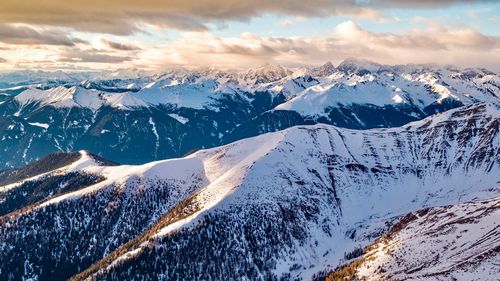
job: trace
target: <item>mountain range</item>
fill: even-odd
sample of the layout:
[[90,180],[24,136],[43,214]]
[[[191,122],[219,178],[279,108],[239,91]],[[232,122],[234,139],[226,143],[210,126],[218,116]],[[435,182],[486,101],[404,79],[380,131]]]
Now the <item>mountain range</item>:
[[348,59],[337,66],[327,63],[319,67],[288,68],[269,64],[245,71],[224,71],[212,68],[194,70],[174,69],[158,74],[151,74],[136,70],[105,73],[101,72],[21,72],[0,74],[0,169],[20,167],[51,153],[85,150],[115,162],[126,164],[142,164],[152,161],[185,155],[201,149],[223,145],[242,139],[299,125],[329,124],[344,128],[363,129],[396,127],[454,108],[479,102],[497,103],[500,96],[500,76],[486,69],[461,69],[449,66],[419,65],[402,65],[390,66],[362,60]]
[[[385,105],[364,103],[344,105],[351,110],[357,106],[381,110],[386,106],[401,114],[414,115],[400,106],[407,105],[422,112],[417,121],[391,128],[353,129],[316,122],[333,119],[315,114],[307,115],[312,124],[298,125],[288,123],[289,128],[235,141],[225,145],[196,151],[184,157],[151,162],[139,165],[121,165],[85,150],[51,154],[27,166],[9,169],[0,173],[0,280],[178,280],[339,280],[346,277],[362,280],[497,280],[499,273],[500,233],[498,223],[500,180],[500,109],[494,89],[497,75],[474,74],[465,79],[465,74],[454,84],[439,82],[451,76],[445,75],[433,82],[442,95],[418,83],[426,92],[409,92],[405,87],[395,93],[406,102]],[[8,101],[13,110],[23,109],[13,118],[21,122],[25,112],[59,112],[99,112],[106,109],[133,120],[138,111],[105,105],[98,108],[95,102],[85,103],[77,98],[79,93],[98,96],[103,104],[110,100],[106,94],[79,86],[48,91],[29,90]],[[364,87],[382,85],[381,77],[388,77],[384,71],[370,68],[363,74],[343,74],[355,78],[373,76],[372,81],[340,82],[331,86],[311,86],[293,95],[268,90],[261,93],[271,98],[283,97],[283,102],[262,112],[279,118],[278,112],[293,112],[302,118],[311,109],[306,105],[313,94],[314,106],[323,101],[326,108],[340,108],[339,104],[328,98],[318,100],[316,95],[343,95],[335,89],[361,89],[347,92],[364,101],[371,97]],[[168,107],[148,101],[140,112],[159,112],[188,118],[179,107]],[[63,98],[44,106],[41,101],[22,103],[36,91],[37,95],[66,96],[69,88],[69,99]],[[252,105],[254,92],[246,91],[220,94],[240,98]],[[201,109],[191,108],[195,112],[225,113],[217,104],[209,102]],[[436,105],[458,107],[441,113],[424,113],[425,107],[433,105],[434,111],[446,110]],[[138,98],[156,85],[152,85],[128,95]],[[208,87],[207,83],[194,79],[192,87]],[[326,78],[332,81],[342,69],[342,65]],[[146,131],[154,131],[152,125],[140,134],[147,141]],[[454,91],[467,83],[467,92]],[[386,111],[380,111],[380,116],[392,120],[389,116]],[[450,95],[443,98],[444,89],[450,90]],[[293,109],[297,104],[304,112]],[[160,142],[158,151],[165,148]],[[261,132],[274,131],[276,127]]]

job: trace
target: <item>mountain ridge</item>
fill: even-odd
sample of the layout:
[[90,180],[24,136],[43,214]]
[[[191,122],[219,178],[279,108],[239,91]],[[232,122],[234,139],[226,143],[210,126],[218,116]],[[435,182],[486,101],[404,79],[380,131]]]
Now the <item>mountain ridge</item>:
[[343,63],[358,70],[340,70],[328,62],[319,67],[292,70],[270,65],[247,72],[228,72],[210,68],[196,70],[178,69],[155,75],[133,78],[104,80],[106,75],[99,78],[85,77],[84,81],[73,80],[59,84],[52,81],[47,85],[25,90],[18,94],[4,94],[0,100],[0,150],[4,152],[0,160],[0,168],[11,168],[32,162],[52,152],[63,151],[88,150],[116,162],[134,164],[181,156],[190,151],[227,144],[233,141],[295,126],[321,123],[356,129],[365,129],[381,127],[395,127],[453,108],[478,102],[498,103],[500,88],[500,78],[494,73],[478,69],[437,68],[430,66],[385,66],[376,64],[378,69],[364,70],[367,63],[350,60]]
[[[300,126],[239,141],[220,147],[196,152],[184,158],[158,161],[138,166],[85,166],[80,171],[90,175],[102,175],[104,180],[47,200],[13,218],[4,217],[1,236],[5,237],[0,265],[19,276],[40,276],[41,281],[54,276],[53,270],[62,270],[61,281],[83,270],[74,280],[95,279],[131,279],[131,272],[141,272],[152,278],[165,278],[203,276],[213,279],[223,276],[236,279],[282,278],[288,280],[308,278],[320,271],[345,264],[344,253],[368,244],[381,235],[403,215],[423,208],[492,198],[498,194],[497,185],[500,168],[500,140],[499,127],[500,111],[497,105],[483,103],[462,107],[398,128],[358,131],[326,125]],[[18,239],[24,234],[44,247],[26,250]],[[181,264],[198,264],[202,259],[207,266],[202,268],[185,268]],[[30,267],[17,267],[15,261],[28,260]],[[50,256],[71,256],[64,262]],[[51,249],[52,255],[42,255],[42,249]],[[66,251],[77,248],[78,254]],[[37,232],[26,231],[35,228]]]

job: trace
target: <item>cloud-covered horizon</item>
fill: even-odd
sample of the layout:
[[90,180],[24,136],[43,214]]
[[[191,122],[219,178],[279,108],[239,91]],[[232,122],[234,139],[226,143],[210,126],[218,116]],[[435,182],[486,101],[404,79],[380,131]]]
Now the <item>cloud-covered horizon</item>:
[[[500,71],[500,33],[483,32],[484,26],[499,24],[495,9],[499,8],[498,1],[465,0],[423,1],[385,0],[310,0],[269,1],[259,0],[211,0],[189,1],[125,0],[23,1],[7,0],[0,3],[0,70],[30,68],[58,69],[71,68],[94,69],[129,67],[149,69],[159,69],[178,66],[189,67],[213,66],[240,69],[271,63],[293,66],[320,64],[326,61],[338,62],[349,57],[358,57],[389,64],[424,63],[454,64],[460,66],[476,66],[485,67],[496,71]],[[432,11],[436,9],[453,15],[459,8],[463,15],[469,14],[471,19],[460,24],[460,17],[453,24],[444,19],[421,16],[415,11]],[[255,20],[264,18],[269,15],[276,17],[275,26],[271,26],[267,23],[254,28]],[[488,16],[478,20],[478,12],[490,9]],[[311,24],[310,19],[321,19],[321,26]],[[310,32],[293,32],[310,26]]]
[[454,64],[460,66],[484,66],[495,70],[500,59],[500,37],[488,36],[467,28],[458,29],[436,24],[430,25],[423,29],[413,29],[400,34],[367,31],[352,21],[345,21],[334,27],[329,34],[324,36],[308,37],[263,37],[250,33],[245,33],[238,37],[228,38],[221,38],[207,32],[189,33],[174,43],[151,50],[147,51],[143,55],[144,64],[154,64],[157,57],[164,58],[160,65],[202,66],[209,65],[225,68],[246,68],[262,64],[266,62],[281,64],[287,66],[316,65],[329,61],[339,62],[350,57],[364,58],[381,63],[392,64],[425,63]]
[[[251,33],[244,33],[236,37],[221,38],[209,32],[188,32],[171,43],[159,45],[144,45],[140,47],[133,44],[114,42],[103,39],[99,41],[103,48],[87,47],[55,48],[45,47],[38,50],[43,53],[49,52],[54,61],[43,59],[44,68],[52,68],[59,62],[82,64],[89,63],[112,64],[116,67],[124,67],[128,65],[148,69],[161,69],[169,66],[193,68],[207,66],[213,66],[223,69],[244,69],[268,63],[274,63],[292,67],[297,66],[322,64],[326,61],[339,62],[346,58],[357,57],[387,64],[427,63],[452,64],[459,66],[482,66],[498,71],[497,63],[500,59],[500,37],[486,35],[468,28],[452,28],[434,23],[422,29],[412,29],[399,34],[367,31],[352,21],[346,21],[337,25],[325,36],[299,37],[264,37]],[[27,58],[22,62],[23,65],[38,64],[35,59]]]

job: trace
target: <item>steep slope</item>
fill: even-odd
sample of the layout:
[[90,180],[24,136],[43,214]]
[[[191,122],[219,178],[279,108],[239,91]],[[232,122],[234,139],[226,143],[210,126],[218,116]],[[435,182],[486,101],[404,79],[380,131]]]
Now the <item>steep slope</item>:
[[[342,264],[345,253],[367,243],[382,232],[398,216],[420,208],[484,198],[499,194],[497,189],[491,189],[498,181],[500,158],[499,112],[497,107],[481,104],[450,112],[396,129],[361,131],[342,130],[326,126],[300,127],[239,142],[217,149],[199,152],[187,158],[204,158],[206,172],[217,171],[215,181],[208,174],[209,184],[165,215],[150,229],[75,278],[75,280],[94,279],[118,280],[140,278],[169,278],[190,279],[203,275],[208,281],[223,278],[256,280],[282,278],[286,279],[307,278],[317,271]],[[235,153],[240,160],[234,165]],[[254,142],[259,142],[257,148],[253,147]]]
[[[15,280],[32,277],[41,280],[64,280],[81,271],[75,280],[91,278],[118,280],[168,278],[179,279],[196,279],[203,275],[206,280],[235,279],[260,280],[282,278],[286,280],[307,278],[324,269],[332,269],[345,263],[344,254],[366,245],[386,231],[400,215],[423,208],[498,196],[497,182],[500,169],[500,111],[496,105],[476,104],[440,114],[400,128],[361,131],[342,129],[327,125],[301,126],[240,141],[222,147],[196,152],[184,158],[154,162],[139,166],[121,166],[111,167],[92,165],[82,167],[81,172],[102,176],[103,180],[71,192],[51,197],[28,208],[0,217],[0,280]],[[32,247],[22,241],[33,241],[38,246]]]
[[427,209],[406,215],[401,220],[389,233],[367,247],[364,255],[355,261],[328,275],[326,280],[450,280],[497,280],[500,273],[498,265],[500,258],[500,230],[498,218],[500,217],[500,199],[497,197],[491,200],[467,203]]

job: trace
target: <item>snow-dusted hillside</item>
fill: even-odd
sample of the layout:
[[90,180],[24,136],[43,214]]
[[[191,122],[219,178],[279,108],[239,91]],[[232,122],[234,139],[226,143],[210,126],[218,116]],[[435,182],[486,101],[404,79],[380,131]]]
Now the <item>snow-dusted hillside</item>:
[[[89,165],[81,168],[82,173],[103,177],[98,182],[63,194],[57,194],[26,209],[1,217],[0,279],[10,280],[7,271],[17,278],[38,276],[40,280],[63,280],[83,270],[74,280],[95,279],[123,280],[157,278],[199,279],[200,275],[209,280],[232,279],[260,280],[281,277],[286,280],[308,278],[320,271],[331,270],[347,262],[345,254],[370,243],[383,234],[402,215],[422,208],[488,199],[497,196],[500,170],[500,109],[495,105],[482,103],[456,109],[398,128],[359,131],[339,128],[327,125],[300,126],[239,141],[217,148],[199,151],[184,158],[159,161],[137,166],[113,166]],[[26,248],[25,239],[36,242],[37,247]]]
[[[397,129],[358,131],[342,130],[327,126],[297,127],[239,142],[217,149],[202,151],[192,155],[188,159],[202,158],[209,184],[188,199],[187,205],[176,211],[181,220],[173,218],[169,212],[149,231],[131,245],[127,245],[105,259],[85,274],[96,273],[96,268],[107,269],[96,275],[120,279],[130,278],[129,272],[148,272],[148,276],[173,276],[181,272],[184,264],[167,259],[171,255],[194,264],[214,258],[214,248],[226,253],[222,260],[240,260],[246,255],[252,256],[253,261],[235,268],[234,276],[260,279],[256,276],[269,276],[270,272],[289,279],[310,277],[315,272],[341,264],[345,253],[365,244],[380,231],[384,230],[383,221],[392,221],[394,217],[423,207],[464,202],[475,199],[485,199],[498,194],[498,189],[491,189],[499,181],[500,161],[498,150],[500,146],[499,123],[500,113],[496,107],[482,104],[453,111]],[[189,274],[212,275],[237,265],[229,263],[197,271],[193,269]],[[200,244],[198,257],[190,257],[194,252],[190,245]],[[218,233],[217,244],[210,239],[212,231]],[[151,265],[152,260],[157,259],[168,261]]]
[[92,185],[105,179],[101,175],[91,174],[84,171],[87,167],[95,167],[105,165],[112,165],[113,163],[84,151],[72,153],[59,153],[51,154],[38,161],[21,168],[0,171],[0,216],[19,210],[26,208],[35,203],[39,203],[50,198],[91,185]]
[[59,86],[54,88],[46,90],[39,90],[35,89],[27,90],[18,95],[14,98],[21,106],[19,112],[23,111],[23,107],[33,104],[37,104],[39,106],[51,106],[57,108],[62,108],[81,107],[90,109],[95,111],[104,106],[110,106],[116,108],[129,109],[127,108],[146,106],[147,104],[143,101],[134,97],[131,93],[104,93],[93,89],[89,90],[84,88],[75,86],[68,88],[61,86]]
[[367,247],[365,254],[350,264],[328,275],[327,280],[460,280],[466,281],[473,280],[497,280],[500,273],[499,263],[500,259],[500,228],[499,224],[500,210],[500,199],[497,197],[486,201],[472,202],[420,210],[420,211],[406,215],[390,232]]

